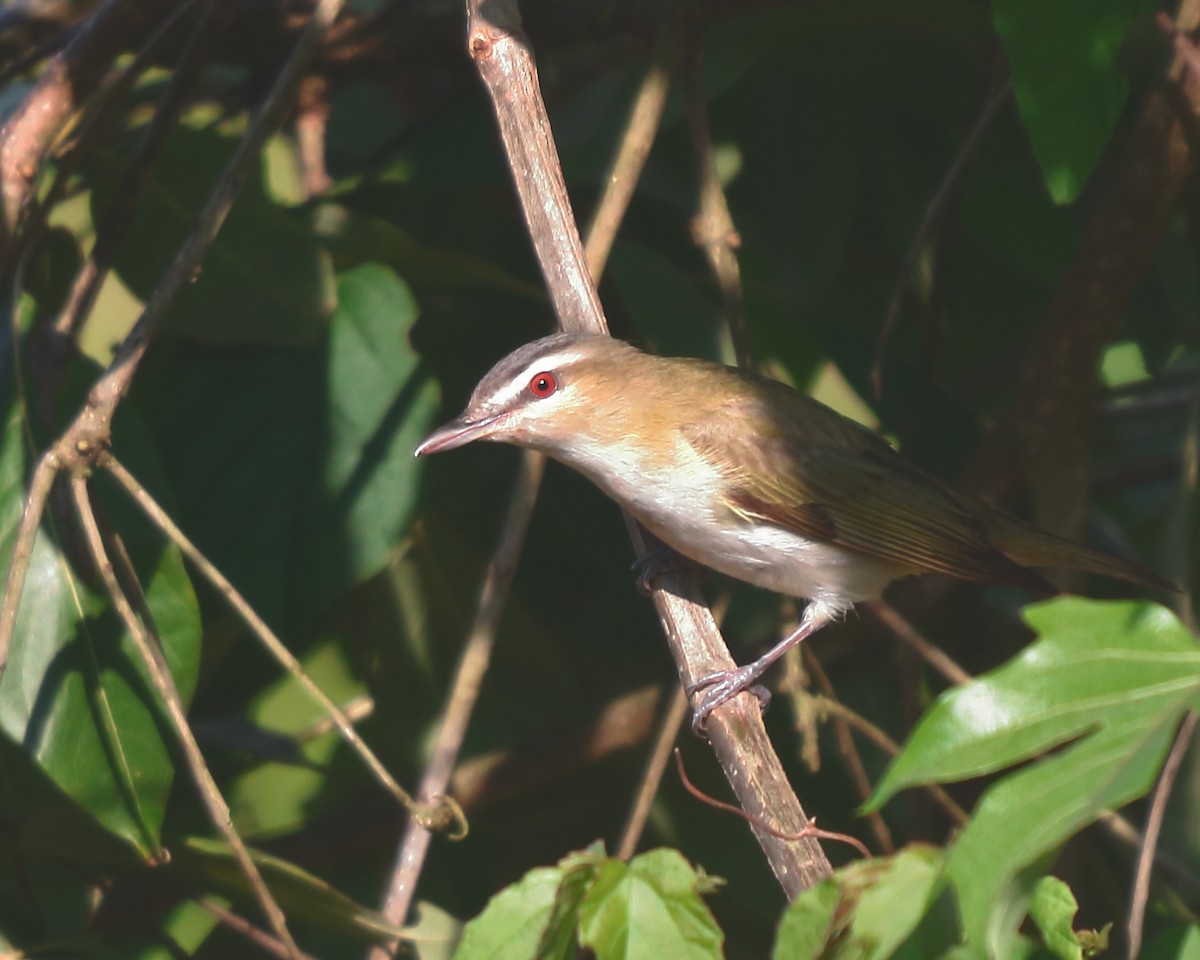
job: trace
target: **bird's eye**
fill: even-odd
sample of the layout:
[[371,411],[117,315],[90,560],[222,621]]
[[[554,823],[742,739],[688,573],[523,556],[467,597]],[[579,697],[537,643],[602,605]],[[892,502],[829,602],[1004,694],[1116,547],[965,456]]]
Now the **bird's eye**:
[[529,383],[529,389],[532,394],[539,399],[547,397],[554,393],[557,388],[557,381],[554,375],[549,372],[542,372],[533,376]]

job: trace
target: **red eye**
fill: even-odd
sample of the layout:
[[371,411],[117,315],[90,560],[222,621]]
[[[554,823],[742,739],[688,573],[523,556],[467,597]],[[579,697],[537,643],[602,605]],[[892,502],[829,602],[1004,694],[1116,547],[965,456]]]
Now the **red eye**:
[[550,396],[557,388],[557,382],[555,376],[549,372],[542,372],[533,376],[529,384],[529,390],[536,398],[544,398]]

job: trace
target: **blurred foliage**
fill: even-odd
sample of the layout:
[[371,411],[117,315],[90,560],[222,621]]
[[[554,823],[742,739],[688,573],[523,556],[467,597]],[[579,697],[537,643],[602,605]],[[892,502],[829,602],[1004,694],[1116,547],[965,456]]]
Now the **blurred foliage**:
[[[572,956],[580,941],[602,956],[1072,957],[1112,922],[1113,951],[1122,951],[1133,851],[1091,824],[1107,806],[1125,804],[1135,824],[1181,712],[1196,704],[1197,653],[1189,629],[1149,604],[1061,601],[1020,613],[1030,597],[1010,589],[927,579],[898,584],[889,596],[922,631],[982,681],[954,694],[864,612],[812,642],[841,701],[901,742],[932,705],[899,761],[862,742],[863,760],[900,853],[860,863],[849,846],[826,845],[845,869],[788,908],[746,825],[698,802],[667,774],[638,857],[625,866],[589,845],[614,846],[642,774],[644,747],[594,754],[594,723],[617,698],[676,682],[651,606],[633,589],[630,549],[616,508],[582,478],[550,465],[456,779],[473,828],[464,843],[433,842],[410,924],[417,955],[481,957]],[[484,445],[418,463],[410,451],[435,420],[453,415],[494,360],[554,325],[485,97],[462,49],[460,4],[350,3],[348,24],[313,65],[329,188],[309,198],[301,127],[291,120],[263,153],[201,270],[177,301],[120,410],[113,447],[339,703],[368,706],[358,728],[404,785],[417,784],[513,480],[516,452]],[[855,0],[724,5],[523,2],[576,215],[588,221],[640,79],[660,44],[677,51],[698,26],[709,118],[736,228],[753,349],[767,370],[896,437],[912,460],[952,483],[970,475],[1012,404],[1049,302],[1170,51],[1149,1]],[[197,902],[204,896],[261,922],[212,832],[156,698],[56,497],[35,549],[0,703],[0,950],[78,957],[245,957],[262,955]],[[206,584],[101,476],[92,497],[131,553],[202,749],[307,952],[322,958],[356,957],[388,929],[376,913],[404,817]],[[160,278],[294,37],[283,3],[241,0],[213,44],[201,84],[137,196],[136,214],[61,382],[46,378],[39,333],[57,316],[174,70],[171,46],[93,136],[67,141],[46,175],[69,178],[44,232],[5,279],[0,487],[0,556],[10,554],[31,463],[66,423]],[[1106,392],[1095,423],[1088,539],[1194,587],[1196,347],[1200,332],[1195,226],[1183,210],[1170,221],[1098,371]],[[600,288],[614,333],[661,352],[730,358],[720,293],[689,233],[697,203],[691,142],[677,85]],[[1154,886],[1144,958],[1197,958],[1200,766],[1189,756],[1163,828],[1179,869]],[[795,714],[780,695],[766,723],[806,809],[824,827],[876,843],[833,735],[821,726],[819,770],[803,765]],[[732,597],[724,632],[743,661],[778,638],[790,603],[714,576],[706,588]],[[49,3],[41,12],[8,4],[0,17],[0,56],[66,34],[88,5]],[[904,276],[914,234],[982,111],[1011,84]],[[718,798],[729,793],[706,745],[685,734],[679,741],[692,780]],[[917,788],[936,778],[975,816],[963,832]],[[900,305],[873,390],[882,323],[899,277]],[[31,88],[27,64],[0,91],[6,114]],[[1096,598],[1129,597],[1130,588],[1097,579],[1076,587]]]

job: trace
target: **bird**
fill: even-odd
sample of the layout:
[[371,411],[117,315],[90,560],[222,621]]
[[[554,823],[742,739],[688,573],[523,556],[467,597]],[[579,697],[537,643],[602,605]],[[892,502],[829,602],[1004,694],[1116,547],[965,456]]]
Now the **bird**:
[[550,335],[521,346],[496,363],[479,382],[461,414],[428,435],[414,450],[418,457],[487,439],[539,451],[583,474],[669,548],[700,565],[775,592],[807,601],[798,626],[752,663],[699,678],[691,686],[694,728],[701,731],[711,712],[747,688],[766,699],[757,681],[787,650],[848,613],[856,603],[877,599],[893,580],[930,571],[970,581],[997,581],[1047,597],[1060,591],[1034,568],[1073,568],[1167,590],[1179,589],[1137,561],[1103,553],[1044,531],[961,493],[909,462],[880,435],[781,382],[748,371],[697,358],[657,356],[603,334],[567,332]]

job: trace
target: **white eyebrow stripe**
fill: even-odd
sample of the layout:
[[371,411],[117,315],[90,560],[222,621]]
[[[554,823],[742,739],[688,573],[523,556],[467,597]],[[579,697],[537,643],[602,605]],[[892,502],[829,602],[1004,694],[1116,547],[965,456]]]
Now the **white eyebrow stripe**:
[[514,399],[526,389],[530,380],[537,374],[556,370],[579,360],[582,355],[577,349],[557,353],[542,355],[529,362],[522,370],[511,378],[507,386],[494,395],[495,402],[499,405],[506,405],[510,400]]

